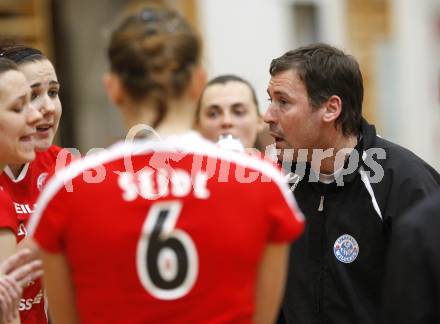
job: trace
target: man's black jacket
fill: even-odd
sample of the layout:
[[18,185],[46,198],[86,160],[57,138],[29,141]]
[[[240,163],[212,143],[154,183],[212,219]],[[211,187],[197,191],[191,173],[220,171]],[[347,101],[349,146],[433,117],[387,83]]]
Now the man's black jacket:
[[402,217],[394,228],[392,238],[386,279],[384,284],[385,288],[384,305],[384,324],[417,324],[440,323],[440,218],[440,190]]
[[[440,176],[436,171],[410,151],[377,136],[374,127],[363,120],[360,139],[356,148],[344,166],[349,169],[349,160],[353,157],[352,172],[339,177],[336,182],[330,184],[318,183],[307,165],[301,176],[301,180],[292,186],[296,200],[306,219],[305,231],[302,237],[291,246],[288,278],[281,316],[279,323],[308,324],[322,323],[341,324],[375,324],[379,322],[380,314],[383,277],[385,268],[385,259],[392,223],[410,207],[440,187]],[[359,157],[358,164],[354,156],[356,153]]]

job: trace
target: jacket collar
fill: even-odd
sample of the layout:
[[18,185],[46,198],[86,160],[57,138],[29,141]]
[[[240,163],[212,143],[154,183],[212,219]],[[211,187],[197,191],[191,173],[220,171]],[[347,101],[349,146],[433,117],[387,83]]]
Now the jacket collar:
[[[349,167],[353,169],[353,172],[339,176],[344,178],[337,178],[335,182],[327,185],[318,182],[318,186],[331,187],[337,187],[338,183],[343,184],[351,182],[357,177],[359,168],[365,166],[364,162],[367,157],[366,150],[373,147],[375,142],[376,134],[375,126],[370,124],[362,117],[360,131],[358,142],[350,156],[345,160],[344,169],[348,168],[350,163],[356,163],[355,167],[351,166]],[[293,163],[290,169],[285,171],[290,171],[290,175],[286,178],[295,182],[294,184],[295,188],[304,178],[313,183],[313,182],[317,183],[315,174],[311,170],[310,163],[301,163]]]

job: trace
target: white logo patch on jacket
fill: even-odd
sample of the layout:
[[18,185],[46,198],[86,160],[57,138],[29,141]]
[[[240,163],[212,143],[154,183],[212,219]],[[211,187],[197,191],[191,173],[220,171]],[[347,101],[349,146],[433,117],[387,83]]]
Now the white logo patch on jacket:
[[357,257],[359,253],[359,246],[356,240],[351,235],[346,234],[342,235],[335,241],[333,250],[335,256],[340,262],[347,263],[352,263]]

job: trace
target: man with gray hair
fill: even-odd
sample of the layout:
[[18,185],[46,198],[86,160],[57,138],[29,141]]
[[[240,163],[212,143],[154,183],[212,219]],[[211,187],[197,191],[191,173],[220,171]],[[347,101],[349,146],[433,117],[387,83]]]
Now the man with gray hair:
[[346,324],[371,324],[379,322],[382,290],[382,280],[388,243],[392,224],[402,213],[438,188],[440,183],[440,176],[435,170],[411,152],[376,135],[375,127],[362,118],[363,84],[362,75],[357,62],[354,58],[331,46],[324,44],[313,44],[286,53],[271,62],[268,92],[271,102],[264,118],[275,141],[279,160],[292,173],[289,178],[297,201],[306,218],[306,228],[302,237],[292,245],[290,253],[289,274],[280,322],[300,324],[323,323]]

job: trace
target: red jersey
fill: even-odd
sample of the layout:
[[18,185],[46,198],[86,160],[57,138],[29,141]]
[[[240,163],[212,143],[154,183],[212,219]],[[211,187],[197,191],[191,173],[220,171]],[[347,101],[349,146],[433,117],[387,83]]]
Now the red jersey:
[[[269,242],[290,242],[303,231],[303,218],[280,172],[268,163],[241,153],[222,150],[192,133],[158,142],[145,141],[128,144],[118,144],[106,151],[72,164],[49,181],[37,204],[37,208],[29,225],[29,231],[41,248],[49,252],[65,254],[70,268],[80,320],[87,323],[251,323],[254,310],[255,284],[263,250]],[[86,181],[90,170],[105,175],[100,181]],[[72,180],[73,192],[67,191],[64,185]]]
[[[16,217],[19,223],[17,237],[18,242],[25,238],[27,232],[26,227],[29,218],[35,207],[35,203],[48,176],[54,173],[57,163],[57,158],[62,148],[52,145],[49,149],[43,152],[37,152],[35,160],[26,164],[16,179],[11,171],[7,166],[4,171],[0,176],[0,185],[8,192],[12,199]],[[20,303],[19,307],[21,322],[27,324],[42,324],[47,323],[47,318],[45,310],[45,302],[42,287],[41,280],[37,280],[29,285],[24,291]],[[60,156],[59,165],[63,164],[66,159],[62,160],[62,156]]]
[[17,234],[18,222],[14,210],[12,201],[10,197],[6,191],[0,186],[0,229],[7,229],[11,230],[15,234]]

